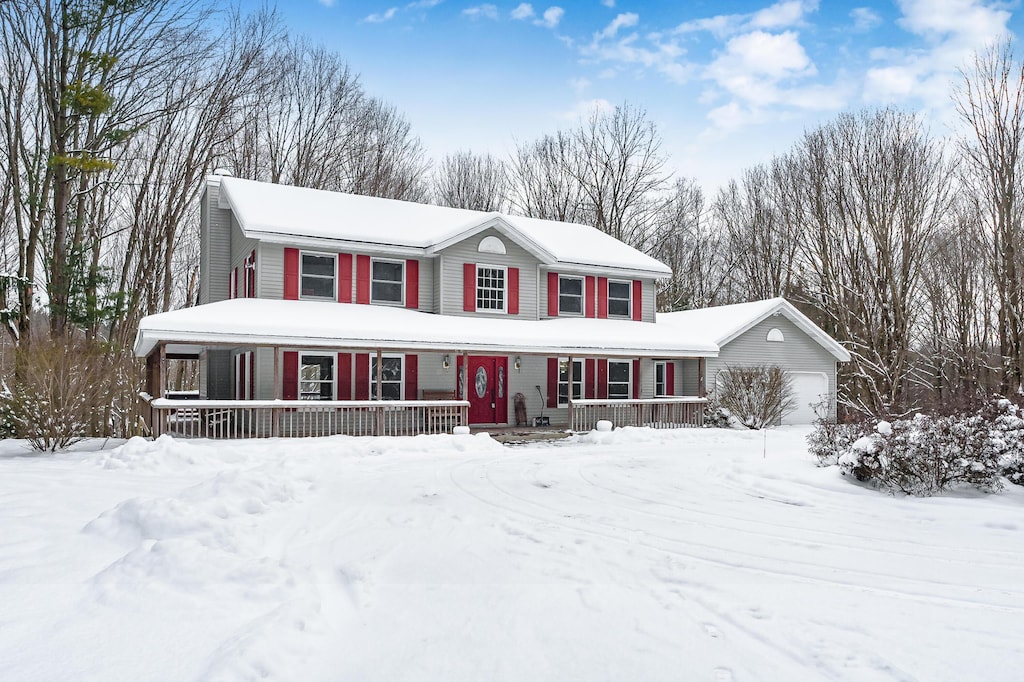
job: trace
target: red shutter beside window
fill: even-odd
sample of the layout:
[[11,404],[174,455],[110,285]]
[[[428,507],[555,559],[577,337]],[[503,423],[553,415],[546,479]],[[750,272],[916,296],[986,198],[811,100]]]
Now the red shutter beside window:
[[632,319],[636,321],[641,321],[643,313],[642,308],[642,280],[633,280],[633,284],[632,291],[633,295],[631,304],[632,308]]
[[406,289],[405,298],[405,308],[418,309],[419,305],[418,301],[419,287],[419,261],[415,259],[406,259],[405,276],[405,285]]
[[287,300],[298,300],[299,296],[299,250],[292,248],[284,248],[284,298]]
[[548,358],[548,382],[547,407],[557,407],[558,401],[558,389],[559,367],[559,362],[558,358]]
[[509,267],[507,271],[508,275],[508,315],[519,315],[519,269],[514,267]]
[[675,382],[674,375],[675,361],[669,361],[665,363],[665,395],[670,396],[674,395]]
[[365,353],[358,353],[354,355],[355,361],[355,366],[354,375],[355,379],[354,394],[354,399],[359,400],[368,400],[370,397],[369,374],[369,355]]
[[349,353],[338,353],[337,358],[337,400],[352,400],[352,355]]
[[632,365],[632,392],[634,400],[640,397],[640,359],[634,359]]
[[608,359],[597,359],[597,399],[607,399],[608,395]]
[[255,352],[248,352],[249,370],[249,390],[248,399],[255,399]]
[[597,317],[601,319],[606,319],[608,316],[608,280],[604,277],[597,277]]
[[282,388],[281,396],[285,400],[298,400],[299,360],[298,353],[294,351],[285,351],[283,355]]
[[418,356],[413,354],[407,354],[404,361],[405,381],[405,400],[417,400],[418,394]]
[[463,308],[465,312],[474,312],[476,309],[476,265],[473,263],[464,263],[464,279],[463,283],[464,293],[464,306]]
[[592,318],[596,317],[595,284],[595,278],[591,276],[587,276],[585,279],[585,317]]
[[344,253],[338,253],[338,302],[345,303],[352,303],[352,282],[353,258],[352,254]]
[[554,272],[548,272],[548,315],[554,317],[558,317],[559,301],[559,294],[558,290],[559,282],[558,274]]
[[356,260],[357,272],[356,277],[357,281],[356,286],[356,304],[370,304],[370,257],[365,255],[357,255]]
[[596,363],[594,358],[585,359],[585,374],[584,379],[585,383],[584,390],[584,397],[587,399],[592,399],[596,397]]

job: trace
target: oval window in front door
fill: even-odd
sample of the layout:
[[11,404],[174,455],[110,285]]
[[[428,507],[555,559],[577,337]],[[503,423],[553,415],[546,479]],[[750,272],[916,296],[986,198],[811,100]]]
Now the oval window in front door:
[[478,398],[483,398],[487,391],[488,379],[486,369],[482,366],[478,368],[475,377],[475,390]]

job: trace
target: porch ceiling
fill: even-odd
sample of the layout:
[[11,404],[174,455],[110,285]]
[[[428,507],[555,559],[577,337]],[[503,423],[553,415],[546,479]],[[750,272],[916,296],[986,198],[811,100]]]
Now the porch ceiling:
[[693,333],[662,325],[620,320],[568,318],[545,320],[523,320],[492,316],[462,317],[438,315],[400,308],[327,302],[250,299],[235,299],[148,316],[141,321],[134,348],[136,356],[146,356],[160,343],[342,348],[379,348],[383,350],[460,351],[483,353],[507,353],[557,355],[634,356],[669,358],[718,356],[718,346]]

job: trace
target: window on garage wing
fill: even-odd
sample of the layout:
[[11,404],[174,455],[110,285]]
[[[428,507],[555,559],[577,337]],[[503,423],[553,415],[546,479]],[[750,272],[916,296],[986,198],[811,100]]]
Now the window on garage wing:
[[[402,400],[404,395],[404,355],[383,355],[381,361],[381,400]],[[376,354],[370,356],[370,396],[373,401],[377,399],[377,388],[378,366]]]
[[300,261],[300,267],[301,297],[306,298],[320,298],[333,299],[335,295],[336,256],[312,253],[302,253]]
[[559,315],[582,315],[584,310],[583,306],[584,302],[584,281],[582,277],[559,276]]
[[629,318],[631,315],[631,297],[632,283],[621,281],[608,281],[608,313],[609,317],[620,317]]
[[627,361],[609,360],[608,365],[608,399],[629,399],[630,395],[631,361]]
[[302,354],[300,358],[299,377],[299,399],[304,400],[334,400],[334,365],[335,359],[333,355]]
[[371,302],[378,303],[391,303],[402,304],[404,293],[404,276],[405,262],[399,261],[376,259],[371,260]]

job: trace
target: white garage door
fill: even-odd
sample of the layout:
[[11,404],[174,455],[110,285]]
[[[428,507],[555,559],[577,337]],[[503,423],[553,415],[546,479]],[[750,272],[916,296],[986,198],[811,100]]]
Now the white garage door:
[[827,377],[824,373],[816,372],[789,372],[795,395],[796,409],[782,419],[782,424],[810,424],[817,416],[814,408],[828,396],[828,382]]

